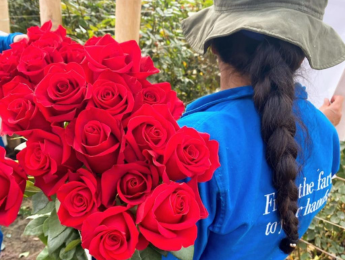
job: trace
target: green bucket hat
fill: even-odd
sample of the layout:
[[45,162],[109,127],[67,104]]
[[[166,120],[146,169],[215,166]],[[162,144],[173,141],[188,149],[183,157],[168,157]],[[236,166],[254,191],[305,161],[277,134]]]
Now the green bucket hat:
[[204,54],[211,44],[213,39],[230,35],[241,30],[246,30],[274,37],[298,46],[303,50],[312,68],[320,70],[334,66],[345,60],[345,44],[337,33],[329,26],[322,21],[324,13],[328,0],[214,0],[214,5],[195,14],[183,21],[182,26],[185,36],[190,45],[198,52]]

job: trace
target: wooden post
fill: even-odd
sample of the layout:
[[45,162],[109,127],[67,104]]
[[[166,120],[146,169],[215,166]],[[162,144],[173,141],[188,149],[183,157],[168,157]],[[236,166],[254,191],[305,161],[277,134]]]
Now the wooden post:
[[53,25],[52,29],[55,30],[58,26],[62,24],[61,4],[61,0],[39,0],[40,10],[40,14],[41,24],[43,24],[46,22],[50,20],[52,21]]
[[10,33],[10,26],[9,13],[8,4],[8,0],[0,0],[0,31],[7,32],[5,33]]
[[140,41],[139,40],[140,21],[141,17],[141,0],[116,0],[116,19],[115,34],[115,38],[118,42],[122,42],[132,40]]

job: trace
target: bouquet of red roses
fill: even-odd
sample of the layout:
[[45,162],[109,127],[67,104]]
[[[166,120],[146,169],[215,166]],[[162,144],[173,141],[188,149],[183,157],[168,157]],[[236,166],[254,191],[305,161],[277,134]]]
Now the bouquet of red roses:
[[125,259],[141,259],[139,255],[150,254],[153,260],[153,252],[176,251],[193,245],[197,236],[196,222],[208,216],[198,193],[198,183],[209,181],[219,164],[218,155],[218,142],[210,140],[209,135],[187,127],[180,128],[176,122],[184,110],[184,106],[168,83],[152,83],[146,79],[158,71],[149,57],[142,57],[140,48],[135,41],[118,43],[111,36],[93,37],[82,45],[67,37],[65,29],[61,27],[51,32],[52,23],[48,22],[41,27],[28,28],[29,41],[25,40],[12,45],[12,49],[2,53],[0,57],[0,114],[2,121],[1,133],[9,135],[18,134],[26,139],[26,147],[17,154],[19,164],[6,158],[1,149],[0,167],[0,225],[9,225],[16,219],[26,185],[33,198],[34,215],[25,232],[30,235],[38,235],[47,246],[40,259],[84,259],[76,248],[85,248],[98,260]]

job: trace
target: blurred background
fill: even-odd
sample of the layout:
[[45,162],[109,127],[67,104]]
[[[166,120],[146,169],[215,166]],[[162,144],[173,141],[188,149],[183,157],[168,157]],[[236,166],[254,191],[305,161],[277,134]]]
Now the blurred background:
[[[210,52],[204,57],[193,52],[183,38],[181,28],[181,21],[189,15],[213,4],[213,0],[144,0],[142,7],[141,27],[139,44],[144,55],[150,55],[162,73],[152,76],[151,81],[156,82],[168,81],[184,102],[188,103],[199,97],[216,91],[219,84],[219,79],[216,59]],[[313,222],[300,244],[296,253],[288,258],[301,260],[345,259],[345,145],[342,143],[342,165],[340,171],[333,180],[334,186],[327,205]],[[110,0],[61,0],[63,25],[67,30],[68,35],[77,41],[82,43],[94,35],[101,36],[107,33],[113,35],[116,21],[115,12],[116,1]],[[28,221],[26,217],[30,214],[31,208],[30,198],[26,198],[23,203],[19,218],[8,228],[3,228],[5,248],[1,255],[0,259],[35,259],[44,246],[38,238],[21,235]],[[25,33],[27,28],[31,26],[40,25],[39,0],[8,0],[11,32],[21,32]],[[28,189],[35,189],[35,187],[28,187]]]

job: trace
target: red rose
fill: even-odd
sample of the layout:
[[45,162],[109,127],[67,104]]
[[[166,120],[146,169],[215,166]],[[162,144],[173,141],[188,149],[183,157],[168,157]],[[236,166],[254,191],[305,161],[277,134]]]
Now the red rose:
[[145,79],[150,76],[154,74],[159,73],[159,69],[155,68],[154,64],[151,58],[149,57],[142,57],[140,61],[140,68],[139,72],[137,72],[133,70],[131,71],[131,75],[139,79]]
[[152,190],[158,185],[159,181],[159,176],[158,171],[151,171],[151,167],[143,162],[132,163],[119,165],[119,164],[114,166],[110,169],[103,173],[102,178],[102,202],[106,207],[110,207],[115,204],[115,201],[117,194],[122,201],[130,205],[137,205],[145,201],[146,197],[151,194]]
[[66,45],[60,49],[60,53],[65,63],[75,62],[76,63],[81,64],[85,58],[85,50],[83,45],[77,43],[73,43],[71,44]]
[[1,146],[0,151],[0,185],[1,189],[0,194],[0,225],[9,226],[16,218],[18,214],[22,201],[27,179],[26,175],[22,168],[15,162],[9,159],[5,158],[6,151]]
[[66,226],[75,228],[80,230],[83,223],[86,218],[93,213],[97,212],[101,202],[98,190],[98,181],[96,176],[92,173],[86,170],[81,168],[76,173],[72,172],[69,172],[69,182],[61,186],[57,193],[57,197],[61,204],[57,213],[59,217],[61,224]]
[[[32,84],[26,79],[21,76],[16,76],[10,81],[2,86],[2,93],[1,98],[5,97],[6,96],[12,92],[13,90],[19,86],[23,86],[24,85],[33,90],[34,88]],[[17,90],[16,92],[18,92]]]
[[141,83],[137,78],[124,74],[121,75],[131,90],[133,94],[133,96],[135,96],[139,93],[142,88],[142,84]]
[[19,41],[20,42],[15,42],[10,45],[12,54],[18,57],[19,60],[19,58],[24,51],[28,46],[28,40],[25,38]]
[[19,162],[23,167],[28,175],[35,176],[35,177],[47,174],[55,174],[58,170],[63,169],[67,172],[68,168],[74,170],[80,168],[80,162],[77,161],[73,152],[67,144],[64,135],[64,129],[57,127],[53,127],[53,133],[46,132],[40,129],[30,130],[22,132],[23,136],[27,138],[26,146],[18,155]]
[[139,224],[139,230],[144,237],[155,246],[162,250],[173,251],[179,250],[183,247],[188,247],[194,244],[197,236],[197,229],[196,224],[199,219],[200,221],[200,210],[193,191],[186,183],[180,184],[172,182],[169,184],[163,184],[157,187],[153,192],[146,200],[143,204],[139,205],[137,212],[137,224]]
[[164,152],[164,163],[166,166],[166,174],[170,180],[181,180],[187,177],[196,177],[199,182],[205,182],[211,179],[215,170],[220,166],[218,154],[219,145],[217,141],[209,141],[209,134],[197,132],[194,128],[183,127],[170,139]]
[[152,106],[145,104],[125,122],[127,125],[127,131],[126,135],[127,145],[125,152],[126,160],[129,162],[140,160],[144,160],[143,150],[152,150],[159,154],[163,154],[168,141],[175,133],[179,128],[176,122],[173,118],[165,105],[158,105]]
[[[84,45],[85,46],[95,46],[100,39],[102,39],[102,37],[93,36],[87,40]],[[108,35],[107,38],[109,38]],[[111,41],[112,43],[112,40]]]
[[57,65],[50,68],[49,72],[39,84],[36,88],[35,93],[37,104],[45,117],[50,122],[64,122],[73,120],[81,110],[85,108],[87,100],[91,98],[91,86],[85,81],[85,74],[79,74],[84,72],[81,66],[76,63],[70,63],[70,64],[64,66],[66,67],[65,71],[60,69],[61,65]]
[[101,213],[100,212],[90,215],[83,224],[81,233],[82,239],[82,244],[83,248],[87,248],[92,256],[93,256],[98,260],[107,260],[112,259],[123,260],[131,258],[135,251],[136,246],[138,242],[139,233],[133,220],[133,218],[130,213],[126,211],[126,207],[115,206]]
[[36,84],[42,79],[44,75],[43,71],[45,67],[49,64],[48,60],[50,60],[48,53],[43,50],[31,45],[25,49],[20,59],[18,66],[18,71],[22,73],[27,76],[30,80],[32,83]]
[[[2,119],[2,126],[1,130],[2,134],[6,134],[11,135],[15,132],[31,129],[39,129],[43,130],[50,131],[51,128],[49,123],[45,119],[36,106],[34,102],[34,96],[32,90],[26,82],[20,83],[20,77],[17,77],[12,81],[4,85],[3,90],[7,96],[0,100],[0,115]],[[7,89],[11,88],[17,83],[19,84],[10,91],[11,92],[7,92]]]
[[166,104],[175,120],[178,120],[181,116],[185,108],[183,102],[177,97],[177,93],[171,89],[170,84],[166,82],[164,83],[152,84],[148,81],[144,81],[143,88],[139,93],[136,98],[136,107],[140,107],[143,104],[148,104],[152,105],[157,104]]
[[18,74],[17,67],[17,66],[19,62],[19,58],[16,56],[12,50],[7,50],[0,54],[0,87],[6,83],[12,80],[12,78]]
[[81,165],[79,161],[77,161],[75,155],[65,140],[63,132],[64,130],[60,128],[54,127],[53,130],[56,134],[43,131],[38,129],[29,131],[22,132],[21,134],[27,138],[27,147],[20,152],[17,156],[20,165],[23,167],[27,174],[35,177],[35,185],[43,190],[47,196],[53,195],[57,190],[67,179],[67,174],[68,169],[74,170],[79,168]]
[[90,107],[94,107],[102,109],[107,111],[113,116],[121,120],[124,116],[129,114],[133,110],[134,104],[134,99],[131,91],[122,77],[115,73],[108,71],[102,73],[99,77],[97,81],[93,84],[92,93],[92,97],[87,105]]
[[119,73],[140,72],[140,67],[141,51],[138,45],[135,41],[131,41],[122,43],[117,43],[110,35],[106,35],[95,42],[89,43],[85,45],[86,55],[89,66],[91,70],[95,72],[95,77],[97,78],[100,72],[104,71],[108,69],[112,70],[114,72]]
[[[27,34],[30,40],[30,42],[33,42],[38,40],[45,34],[51,31],[52,26],[52,22],[50,21],[49,21],[45,23],[40,27],[39,26],[35,26],[28,28],[27,33]],[[66,35],[66,30],[61,26],[59,26],[57,30],[54,31],[54,33],[64,38]]]
[[55,50],[59,49],[61,45],[63,42],[63,37],[60,36],[60,35],[53,32],[47,32],[41,36],[39,40],[35,41],[32,45],[38,47],[38,48],[47,50],[51,49],[55,49]]
[[123,163],[124,159],[123,151],[124,145],[123,129],[119,121],[115,119],[107,112],[103,110],[94,108],[90,108],[81,112],[76,120],[67,126],[67,132],[69,143],[77,152],[77,157],[86,165],[88,169],[95,173],[100,174],[109,169],[114,165],[118,163]]
[[49,33],[44,34],[41,38],[33,43],[32,42],[32,46],[34,46],[42,50],[47,54],[45,58],[45,59],[48,64],[55,63],[63,62],[63,58],[58,50],[61,46],[63,42],[63,38],[59,35],[52,32],[47,32]]

